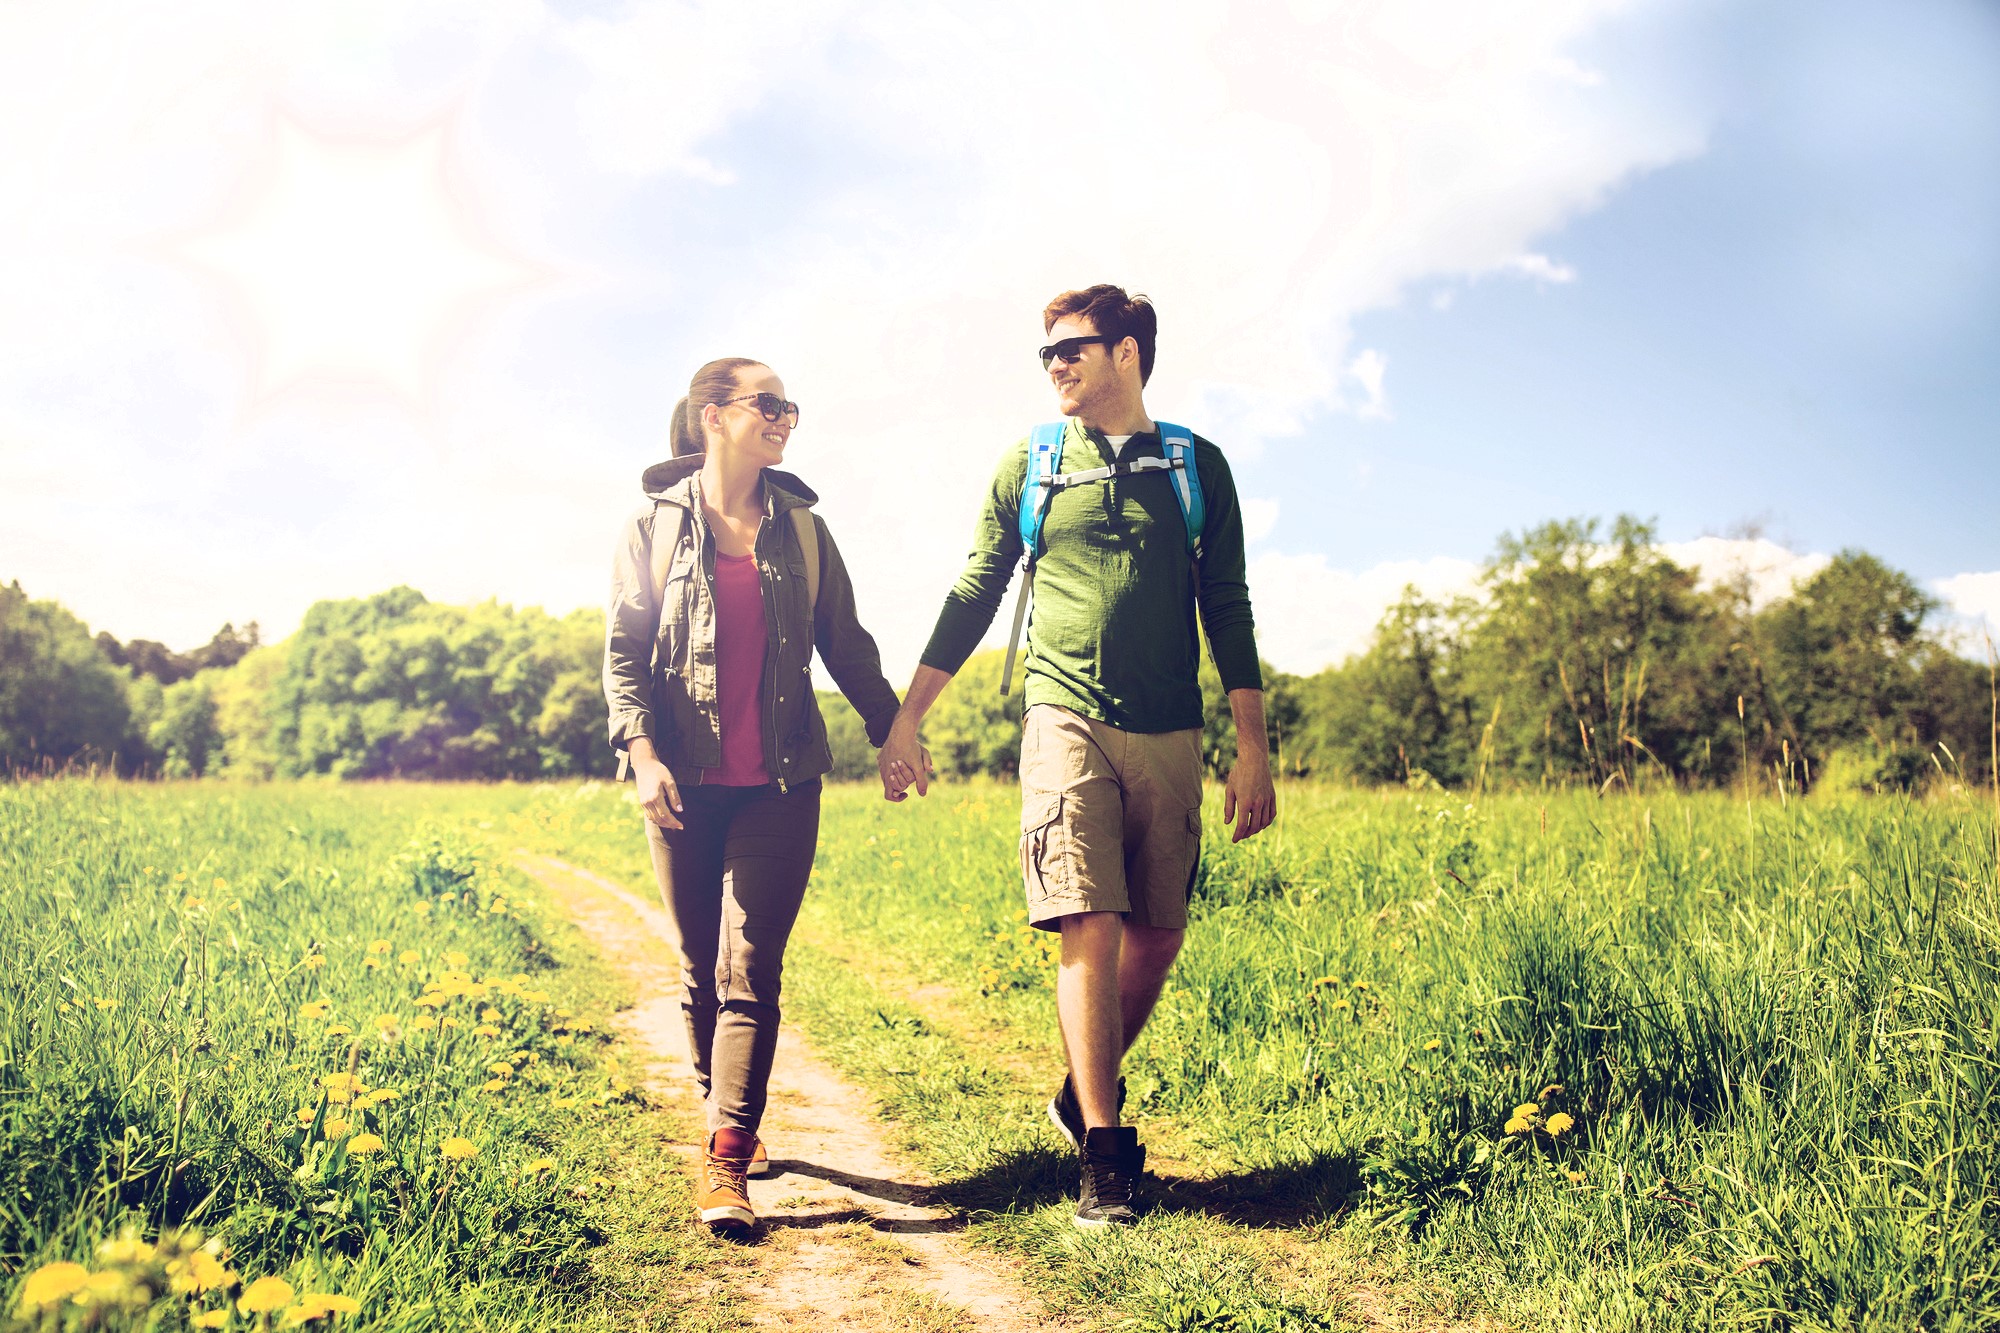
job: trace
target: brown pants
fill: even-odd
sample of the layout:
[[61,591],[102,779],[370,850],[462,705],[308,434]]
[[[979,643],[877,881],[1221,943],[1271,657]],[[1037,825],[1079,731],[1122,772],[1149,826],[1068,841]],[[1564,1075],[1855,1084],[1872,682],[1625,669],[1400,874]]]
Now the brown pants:
[[761,1121],[779,1033],[779,1001],[784,950],[802,903],[816,849],[822,784],[815,780],[781,793],[775,784],[753,787],[683,786],[682,830],[670,830],[647,821],[650,850],[663,902],[679,933],[685,1019],[695,1072],[708,1106],[709,1129],[728,1127],[756,1132]]

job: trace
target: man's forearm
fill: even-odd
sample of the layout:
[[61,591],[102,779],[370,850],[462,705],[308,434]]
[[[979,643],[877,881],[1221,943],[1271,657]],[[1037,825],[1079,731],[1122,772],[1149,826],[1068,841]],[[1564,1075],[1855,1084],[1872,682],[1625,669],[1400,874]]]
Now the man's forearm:
[[915,729],[952,679],[953,674],[934,667],[919,664],[897,715],[896,725],[904,725]]
[[1255,759],[1268,763],[1269,756],[1263,693],[1261,689],[1239,688],[1229,691],[1228,696],[1236,733],[1238,760]]

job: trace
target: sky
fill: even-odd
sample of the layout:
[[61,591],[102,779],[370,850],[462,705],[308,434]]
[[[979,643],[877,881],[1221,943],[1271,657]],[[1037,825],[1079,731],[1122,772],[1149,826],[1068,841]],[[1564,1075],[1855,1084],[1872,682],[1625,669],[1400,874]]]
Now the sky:
[[1150,295],[1162,325],[1148,408],[1221,444],[1243,495],[1261,651],[1281,669],[1311,672],[1356,650],[1400,588],[1464,589],[1501,534],[1557,518],[1648,518],[1667,552],[1716,576],[1747,568],[1771,598],[1845,548],[1864,548],[1918,579],[1964,627],[2000,621],[2000,375],[2000,8],[1975,2],[1358,0],[1011,7],[824,0],[792,4],[404,0],[174,6],[22,0],[0,18],[0,579],[62,602],[96,629],[193,648],[227,621],[285,635],[312,602],[408,584],[443,602],[494,599],[561,612],[602,602],[612,543],[693,368],[722,354],[766,360],[804,410],[787,462],[817,490],[893,679],[914,666],[1000,453],[1056,408],[1033,354],[1050,295],[1104,280]]

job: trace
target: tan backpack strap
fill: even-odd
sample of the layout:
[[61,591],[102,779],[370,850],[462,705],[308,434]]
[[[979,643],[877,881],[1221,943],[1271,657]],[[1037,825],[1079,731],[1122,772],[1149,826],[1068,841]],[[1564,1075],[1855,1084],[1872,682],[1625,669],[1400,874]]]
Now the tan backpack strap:
[[[659,609],[663,600],[665,586],[673,555],[685,533],[689,514],[684,507],[664,501],[657,501],[655,509],[655,519],[651,537],[649,573],[655,608]],[[663,515],[668,519],[663,532],[661,520]]]
[[810,607],[816,608],[820,582],[820,549],[817,528],[809,508],[800,504],[789,511],[805,564],[805,575]]

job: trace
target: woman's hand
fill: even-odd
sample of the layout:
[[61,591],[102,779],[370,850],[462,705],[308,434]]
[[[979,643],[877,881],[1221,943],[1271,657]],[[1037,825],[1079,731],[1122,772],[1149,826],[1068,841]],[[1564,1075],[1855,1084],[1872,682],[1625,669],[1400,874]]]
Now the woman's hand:
[[628,748],[638,800],[647,818],[661,827],[678,830],[684,828],[677,816],[683,808],[677,786],[670,771],[659,759],[650,739],[639,736],[633,740]]

